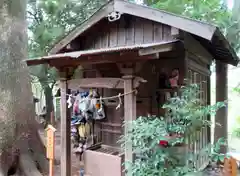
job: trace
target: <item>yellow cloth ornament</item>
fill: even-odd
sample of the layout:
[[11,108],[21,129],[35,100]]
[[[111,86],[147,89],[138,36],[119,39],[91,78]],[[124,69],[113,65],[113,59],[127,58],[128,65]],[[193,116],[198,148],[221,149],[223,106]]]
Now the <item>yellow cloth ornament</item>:
[[90,123],[84,123],[86,124],[81,123],[78,128],[79,136],[82,138],[84,138],[90,135],[91,129],[90,125],[88,124]]
[[78,127],[78,131],[80,138],[84,138],[85,136],[85,126],[82,122]]

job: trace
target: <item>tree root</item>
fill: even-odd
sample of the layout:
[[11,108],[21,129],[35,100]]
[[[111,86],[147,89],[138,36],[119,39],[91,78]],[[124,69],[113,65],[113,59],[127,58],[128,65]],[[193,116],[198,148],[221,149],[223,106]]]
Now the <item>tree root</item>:
[[42,172],[41,174],[37,167],[35,162],[34,161],[31,157],[31,156],[27,154],[23,154],[21,155],[20,156],[19,167],[22,174],[22,175],[27,176],[42,176]]
[[46,157],[46,150],[44,144],[43,144],[40,136],[38,132],[38,130],[34,130],[34,132],[32,132],[32,135],[30,141],[29,147],[32,151],[32,157],[34,161],[36,161],[40,171],[44,173],[48,173],[48,161]]

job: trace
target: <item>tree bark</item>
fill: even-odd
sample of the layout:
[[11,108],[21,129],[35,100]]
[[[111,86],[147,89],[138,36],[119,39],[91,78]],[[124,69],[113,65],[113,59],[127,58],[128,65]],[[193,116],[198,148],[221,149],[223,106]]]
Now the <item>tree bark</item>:
[[51,121],[51,117],[50,119],[51,113],[54,109],[53,100],[52,88],[47,84],[46,86],[46,83],[41,83],[41,84],[43,88],[45,97],[46,111],[46,119],[44,119],[48,122],[46,123],[50,123]]
[[[9,0],[0,2],[0,24],[1,22],[0,31],[1,38],[0,43],[0,128],[5,130],[0,131],[0,176],[7,176],[10,168],[14,173],[14,169],[12,166],[18,167],[19,166],[18,162],[21,155],[28,155],[34,162],[37,161],[43,171],[47,172],[47,161],[45,157],[45,149],[42,145],[37,132],[38,128],[35,120],[34,111],[33,96],[31,91],[30,78],[28,68],[23,60],[27,58],[27,42],[25,13],[26,9],[26,0]],[[31,169],[36,170],[36,168],[28,168]],[[32,153],[29,149],[31,149]]]

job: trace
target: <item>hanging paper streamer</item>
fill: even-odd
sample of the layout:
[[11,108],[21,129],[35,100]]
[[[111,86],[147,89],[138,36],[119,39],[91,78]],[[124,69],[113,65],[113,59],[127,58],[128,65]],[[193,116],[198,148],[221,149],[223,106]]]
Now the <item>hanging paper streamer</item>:
[[[74,149],[76,153],[80,153],[81,154],[87,149],[88,143],[90,137],[93,139],[92,136],[91,132],[93,132],[94,128],[94,123],[92,123],[96,120],[101,120],[105,118],[106,118],[105,109],[105,105],[103,100],[111,99],[115,99],[117,98],[119,102],[117,108],[116,106],[116,110],[120,109],[122,105],[122,101],[121,97],[130,94],[138,92],[135,90],[132,91],[124,94],[119,94],[115,96],[109,97],[101,97],[97,91],[92,89],[88,91],[82,92],[78,92],[74,95],[69,95],[68,100],[68,107],[72,107],[73,108],[71,120],[71,138],[74,144]],[[93,140],[91,141],[93,145]]]
[[118,96],[119,102],[119,103],[117,107],[116,108],[117,111],[121,106],[122,104],[121,96],[120,92]]
[[69,108],[73,107],[72,106],[72,95],[67,96],[69,97],[67,101],[68,107]]
[[71,127],[72,139],[74,144],[75,152],[82,154],[87,147],[88,145],[88,138],[92,135],[91,133],[93,126],[91,125],[93,120],[100,120],[104,118],[105,118],[105,113],[104,108],[103,101],[99,99],[99,93],[96,91],[91,89],[88,91],[84,92],[80,92],[75,96],[75,100],[73,104],[73,111],[71,120],[71,124],[72,128]]

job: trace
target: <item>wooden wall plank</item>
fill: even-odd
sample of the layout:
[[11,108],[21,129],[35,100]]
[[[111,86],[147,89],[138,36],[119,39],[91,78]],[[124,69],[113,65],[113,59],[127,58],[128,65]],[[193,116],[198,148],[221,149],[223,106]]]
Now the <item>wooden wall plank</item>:
[[[92,42],[93,41],[93,38],[89,36],[89,37],[84,37],[83,41],[82,41],[82,44],[84,46],[84,49],[88,50],[87,49],[90,49],[91,48]],[[84,42],[83,41],[84,41]]]
[[153,23],[152,21],[144,20],[143,19],[144,24],[143,22],[144,26],[143,31],[143,35],[144,43],[152,43],[153,41]]
[[194,39],[192,35],[187,33],[184,33],[184,41],[185,47],[187,50],[189,54],[194,55],[195,59],[196,57],[198,61],[206,64],[207,65],[211,65],[211,64],[213,57],[196,39]]
[[132,17],[131,19],[127,20],[126,23],[126,45],[133,45],[134,43],[134,22]]
[[135,44],[142,44],[143,42],[143,24],[141,19],[140,18],[136,18],[135,25],[134,24],[135,28]]
[[94,48],[101,48],[101,41],[103,37],[101,34],[101,32],[98,32],[98,37],[96,39],[94,44],[95,44]]
[[125,23],[126,25],[124,18],[121,18],[118,26],[118,32],[117,41],[118,39],[117,43],[118,41],[118,46],[124,46],[126,42],[126,36]]
[[108,48],[109,46],[109,29],[104,27],[104,29],[102,33],[102,37],[101,46],[103,48]]
[[171,27],[163,24],[153,22],[149,20],[144,19],[131,16],[125,16],[123,15],[120,20],[113,22],[109,22],[106,20],[101,21],[95,26],[88,31],[81,37],[77,40],[82,44],[78,50],[91,49],[95,49],[112,47],[123,46],[138,44],[160,42],[164,40],[170,40],[174,38],[171,35]]
[[109,38],[110,36],[109,41],[109,47],[116,47],[117,45],[118,38],[117,40],[118,36],[118,24],[116,22],[112,22],[114,23],[111,23],[110,28],[110,33]]
[[163,40],[168,40],[173,38],[171,35],[171,27],[167,25],[163,25],[163,31],[162,36],[163,34]]
[[154,35],[153,39],[154,37],[154,42],[159,42],[163,40],[163,24],[158,23],[154,23],[153,26],[154,30],[153,28]]

